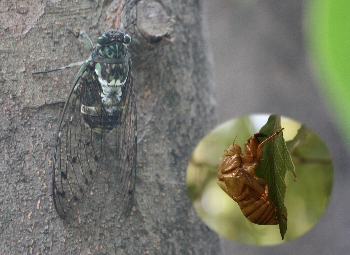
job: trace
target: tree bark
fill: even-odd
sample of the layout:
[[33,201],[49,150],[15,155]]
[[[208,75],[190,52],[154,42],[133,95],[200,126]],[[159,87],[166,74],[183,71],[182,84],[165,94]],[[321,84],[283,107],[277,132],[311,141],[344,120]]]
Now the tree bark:
[[[201,3],[194,1],[65,1],[39,3],[35,0],[15,3],[10,0],[5,0],[0,15],[0,54],[2,61],[0,65],[0,153],[2,158],[0,168],[0,254],[220,254],[219,237],[206,227],[194,211],[188,198],[185,181],[187,163],[196,144],[215,124],[213,92],[213,79],[203,25]],[[119,28],[132,36],[130,48],[138,117],[138,143],[136,191],[131,215],[121,223],[116,221],[114,231],[103,233],[103,219],[93,218],[95,228],[78,235],[58,217],[52,205],[51,176],[51,164],[56,131],[58,127],[59,114],[71,88],[73,79],[78,70],[68,70],[33,78],[32,72],[51,69],[87,59],[89,54],[65,29],[69,28],[86,31],[94,42],[103,31]]]

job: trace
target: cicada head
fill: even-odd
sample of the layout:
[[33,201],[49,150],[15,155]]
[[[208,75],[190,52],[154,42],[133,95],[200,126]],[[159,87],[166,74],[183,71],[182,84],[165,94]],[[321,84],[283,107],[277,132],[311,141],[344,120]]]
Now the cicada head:
[[224,155],[222,156],[228,156],[228,157],[238,154],[240,155],[242,153],[241,148],[238,144],[234,143],[230,145],[229,148],[228,148],[224,151]]
[[221,159],[221,162],[218,169],[218,179],[222,181],[224,177],[224,175],[230,175],[235,174],[235,173],[239,167],[240,168],[242,165],[241,155],[242,155],[240,146],[238,144],[234,143],[231,146],[225,150]]
[[127,46],[131,41],[131,37],[127,34],[123,34],[125,33],[115,30],[109,30],[101,35],[97,40],[97,44],[96,48],[95,53],[101,57],[108,59],[117,59],[124,58],[127,54]]

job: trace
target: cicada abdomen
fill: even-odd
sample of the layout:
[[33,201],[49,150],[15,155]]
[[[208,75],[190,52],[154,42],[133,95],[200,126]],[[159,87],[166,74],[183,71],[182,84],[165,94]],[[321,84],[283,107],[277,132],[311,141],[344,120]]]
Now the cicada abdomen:
[[241,210],[246,218],[253,223],[261,225],[274,225],[278,224],[277,215],[278,214],[285,218],[283,214],[279,212],[275,204],[271,201],[269,197],[268,185],[265,180],[256,176],[255,171],[262,155],[262,149],[265,144],[281,132],[282,132],[283,128],[260,143],[259,142],[258,137],[264,136],[258,132],[248,139],[245,145],[245,149],[246,155],[243,154],[239,145],[234,142],[229,148],[224,151],[221,163],[218,169],[218,184],[233,200],[237,202]]

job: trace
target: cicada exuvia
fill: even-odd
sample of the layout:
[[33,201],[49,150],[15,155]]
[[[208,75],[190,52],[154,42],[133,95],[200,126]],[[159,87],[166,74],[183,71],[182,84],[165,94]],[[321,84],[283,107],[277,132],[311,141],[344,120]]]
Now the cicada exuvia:
[[286,219],[286,216],[283,215],[269,197],[269,187],[265,180],[256,176],[255,171],[261,159],[263,146],[272,139],[282,132],[283,128],[278,131],[260,143],[257,137],[263,137],[264,135],[260,133],[255,134],[246,141],[245,146],[245,151],[246,155],[243,154],[240,146],[234,142],[229,148],[224,151],[218,171],[218,184],[233,200],[237,202],[241,210],[246,218],[253,223],[261,225],[278,225],[277,214]]

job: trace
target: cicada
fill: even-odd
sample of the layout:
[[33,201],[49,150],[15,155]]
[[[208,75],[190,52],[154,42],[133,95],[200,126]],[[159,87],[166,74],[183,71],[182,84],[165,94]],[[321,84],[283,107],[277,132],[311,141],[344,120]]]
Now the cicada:
[[263,133],[257,133],[250,137],[245,144],[245,151],[246,155],[243,154],[240,146],[234,142],[229,148],[224,151],[218,170],[218,184],[233,200],[237,202],[241,210],[246,218],[253,223],[261,225],[274,225],[278,224],[277,217],[279,213],[282,217],[286,218],[277,208],[268,196],[269,192],[269,187],[265,180],[256,176],[255,171],[261,159],[262,161],[262,149],[265,144],[282,132],[283,128],[260,143],[257,137],[263,137]]
[[[81,66],[74,80],[68,97],[63,109],[59,122],[52,164],[52,193],[54,206],[60,218],[64,219],[77,217],[81,210],[87,215],[87,210],[98,210],[103,208],[102,202],[110,201],[120,213],[130,209],[135,184],[136,172],[137,133],[136,128],[136,106],[131,69],[131,61],[128,47],[132,39],[129,35],[117,30],[110,30],[99,36],[95,46],[86,33],[82,31],[75,36],[81,37],[84,44],[91,54],[87,60],[51,70],[32,73],[37,74],[62,70],[76,66]],[[107,196],[111,189],[115,190],[113,194]]]

